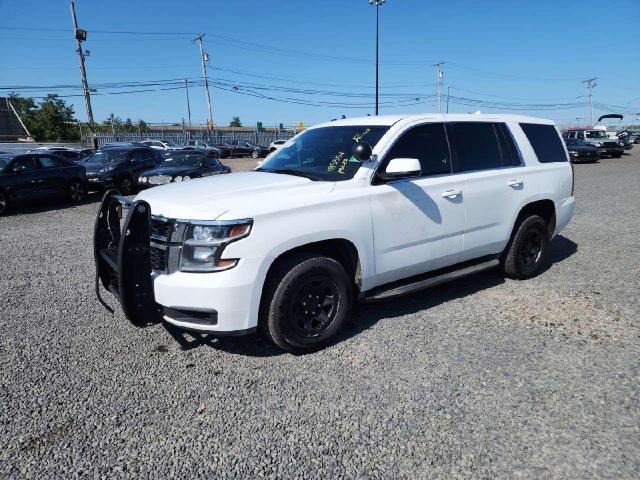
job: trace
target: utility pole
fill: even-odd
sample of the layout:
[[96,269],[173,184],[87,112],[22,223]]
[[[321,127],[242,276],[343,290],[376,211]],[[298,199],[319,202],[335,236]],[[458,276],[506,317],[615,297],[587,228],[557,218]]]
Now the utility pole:
[[376,49],[375,72],[375,115],[377,116],[379,113],[379,6],[385,3],[387,0],[369,0],[369,5],[375,5],[376,9]]
[[597,85],[596,83],[597,77],[596,77],[585,80],[581,83],[585,84],[588,90],[588,95],[590,111],[590,124],[592,127],[593,123],[593,113],[592,92],[593,88]]
[[449,108],[450,90],[450,86],[447,86],[447,95],[446,110],[447,115],[449,112]]
[[192,127],[191,117],[190,102],[188,84],[188,79],[184,79],[185,88],[188,112],[188,120],[190,128]]
[[207,128],[209,135],[213,126],[213,121],[211,103],[209,91],[207,74],[206,69],[205,61],[208,61],[209,55],[205,52],[204,52],[202,40],[205,34],[199,34],[198,36],[194,37],[193,42],[198,42],[199,46],[202,66],[204,82],[208,107],[208,112],[209,116]]
[[86,76],[85,55],[82,49],[82,41],[85,41],[87,37],[87,31],[78,28],[77,20],[75,12],[75,7],[74,0],[71,0],[70,4],[70,8],[74,29],[74,34],[76,41],[77,48],[76,50],[79,57],[83,91],[84,92],[89,128],[91,136],[93,148],[97,148],[97,140],[95,133],[94,119],[91,105],[90,92]]
[[437,67],[436,68],[437,76],[437,88],[438,108],[438,112],[442,114],[442,102],[441,83],[443,76],[442,68],[441,68],[444,63],[445,62],[441,61],[431,66]]

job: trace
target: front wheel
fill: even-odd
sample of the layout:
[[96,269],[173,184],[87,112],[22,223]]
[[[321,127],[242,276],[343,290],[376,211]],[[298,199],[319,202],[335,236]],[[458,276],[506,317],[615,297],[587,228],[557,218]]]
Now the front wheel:
[[618,153],[611,156],[614,158],[620,158],[622,157],[622,153]]
[[120,191],[124,196],[131,195],[133,192],[133,182],[131,178],[127,176],[124,176],[120,181],[118,186]]
[[352,300],[352,283],[342,265],[334,259],[314,254],[302,254],[293,256],[280,265],[268,278],[263,295],[261,310],[261,326],[264,333],[278,346],[292,353],[306,353],[318,350],[332,341],[349,316]]
[[543,218],[537,215],[530,215],[521,220],[516,226],[509,243],[506,248],[501,259],[501,268],[506,276],[515,279],[527,279],[533,277],[539,273],[548,253],[550,237],[547,224]]
[[7,212],[8,208],[8,200],[6,195],[1,191],[0,192],[0,216],[1,216]]
[[73,203],[79,203],[83,200],[85,193],[85,189],[83,183],[79,181],[74,181],[69,185],[68,196],[69,200]]
[[257,151],[253,151],[251,155],[253,159],[255,159],[259,158],[259,152]]

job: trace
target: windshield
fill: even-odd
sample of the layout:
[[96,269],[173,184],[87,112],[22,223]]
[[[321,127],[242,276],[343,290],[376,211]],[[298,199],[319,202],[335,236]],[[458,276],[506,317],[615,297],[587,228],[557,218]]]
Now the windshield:
[[261,171],[289,173],[295,175],[308,176],[314,180],[337,181],[352,179],[362,163],[352,153],[357,142],[366,142],[373,148],[388,129],[388,126],[368,126],[333,126],[311,129],[306,131],[299,135],[291,144],[276,151],[257,169]]
[[162,167],[193,167],[198,166],[202,161],[204,157],[201,155],[180,155],[178,156],[166,156],[162,164]]
[[83,162],[90,163],[107,163],[120,161],[125,159],[127,152],[126,150],[107,149],[109,150],[99,150],[92,155],[89,156],[84,159]]
[[587,131],[586,133],[586,137],[589,138],[593,138],[597,139],[608,138],[607,133],[601,130],[594,130],[592,131]]

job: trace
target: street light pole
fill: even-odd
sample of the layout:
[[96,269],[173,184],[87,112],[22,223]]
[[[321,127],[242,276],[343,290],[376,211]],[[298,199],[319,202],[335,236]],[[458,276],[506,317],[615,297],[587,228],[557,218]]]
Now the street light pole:
[[442,61],[439,62],[433,65],[437,70],[437,90],[438,108],[438,112],[442,114],[442,98],[441,85],[443,76],[442,69],[442,65],[445,63]]
[[375,72],[375,115],[377,116],[379,113],[379,6],[385,3],[387,0],[369,0],[370,5],[375,5],[376,9],[376,49]]

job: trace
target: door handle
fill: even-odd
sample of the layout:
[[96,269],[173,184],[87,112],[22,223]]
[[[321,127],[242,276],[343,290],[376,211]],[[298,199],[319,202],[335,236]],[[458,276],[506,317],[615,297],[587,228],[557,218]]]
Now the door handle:
[[449,190],[442,192],[441,195],[444,198],[454,198],[462,194],[462,191],[460,190]]
[[516,180],[510,180],[507,185],[511,187],[518,187],[523,185],[523,182],[524,181],[515,179]]

